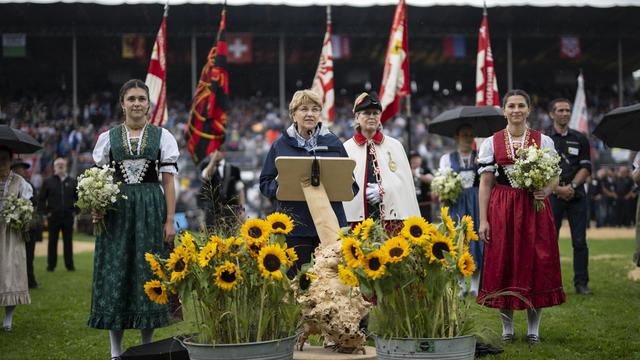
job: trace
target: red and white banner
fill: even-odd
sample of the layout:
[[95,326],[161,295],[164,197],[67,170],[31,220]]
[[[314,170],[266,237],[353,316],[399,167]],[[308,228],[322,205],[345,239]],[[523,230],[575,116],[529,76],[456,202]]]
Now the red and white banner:
[[575,36],[563,36],[560,40],[560,58],[567,59],[573,59],[581,57],[581,52],[580,39]]
[[155,41],[145,82],[149,89],[151,106],[150,121],[153,125],[163,126],[168,117],[166,98],[166,23],[168,15],[168,6],[165,6],[165,10],[159,31]]
[[322,48],[319,63],[314,78],[311,90],[321,95],[323,108],[321,115],[321,121],[327,124],[332,123],[334,119],[334,108],[335,96],[333,82],[333,63],[332,38],[331,18],[330,13],[330,8],[328,5],[327,10],[327,26]]
[[584,88],[584,79],[582,73],[578,77],[578,85],[576,94],[573,105],[569,127],[573,129],[581,132],[585,134],[589,133],[586,99]]
[[228,56],[228,63],[241,64],[246,64],[251,63],[253,59],[252,38],[252,34],[229,33],[227,34]]
[[494,61],[491,48],[487,15],[485,9],[479,32],[477,59],[476,72],[476,106],[491,106],[500,107],[500,102],[497,83],[497,79],[495,74]]
[[400,104],[400,98],[409,95],[409,66],[408,37],[406,13],[406,5],[404,0],[400,0],[397,6],[391,30],[380,92],[380,99],[383,110],[381,121],[383,123],[398,112]]

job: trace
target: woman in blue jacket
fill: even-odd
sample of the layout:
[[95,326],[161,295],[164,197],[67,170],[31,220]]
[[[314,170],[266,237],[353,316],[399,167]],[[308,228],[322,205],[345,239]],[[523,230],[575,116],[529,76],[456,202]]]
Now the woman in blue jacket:
[[[349,157],[338,137],[321,125],[320,118],[322,104],[320,96],[310,90],[300,90],[295,93],[289,105],[289,115],[293,122],[287,129],[273,144],[266,158],[260,177],[260,192],[276,204],[276,211],[284,213],[291,217],[294,222],[294,228],[287,236],[287,243],[288,247],[294,247],[299,258],[289,275],[294,275],[300,268],[304,264],[311,260],[311,256],[320,241],[307,204],[303,201],[279,201],[275,199],[278,186],[276,178],[278,174],[275,164],[276,158],[280,156],[299,156],[338,157]],[[331,205],[341,227],[348,226],[342,202],[334,201]],[[357,185],[354,184],[354,194],[358,192]]]

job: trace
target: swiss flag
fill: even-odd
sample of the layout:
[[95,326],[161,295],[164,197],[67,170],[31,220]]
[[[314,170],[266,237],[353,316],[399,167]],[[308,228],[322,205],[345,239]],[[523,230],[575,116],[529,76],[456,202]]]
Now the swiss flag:
[[235,33],[235,34],[229,33],[227,34],[228,56],[228,62],[235,64],[244,64],[251,63],[253,58],[252,47],[252,35],[250,34]]

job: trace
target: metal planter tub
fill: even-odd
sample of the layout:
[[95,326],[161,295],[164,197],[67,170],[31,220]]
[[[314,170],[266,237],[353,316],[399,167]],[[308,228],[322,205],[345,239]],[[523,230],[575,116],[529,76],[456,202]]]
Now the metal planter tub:
[[215,345],[207,344],[193,343],[191,338],[184,339],[182,342],[189,354],[191,360],[227,360],[231,359],[238,360],[256,360],[260,359],[269,360],[289,360],[293,359],[294,348],[299,334],[294,335],[283,339],[250,343],[232,344],[219,344]]
[[465,336],[450,338],[419,338],[415,339],[399,338],[386,338],[376,337],[375,341],[378,360],[420,359],[445,359],[468,360],[474,359],[476,339],[474,335]]

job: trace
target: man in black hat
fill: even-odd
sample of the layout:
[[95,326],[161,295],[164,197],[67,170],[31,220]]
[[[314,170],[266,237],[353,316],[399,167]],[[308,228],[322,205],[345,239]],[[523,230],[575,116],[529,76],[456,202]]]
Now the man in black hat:
[[[29,232],[29,241],[25,242],[27,266],[28,287],[32,289],[38,287],[34,272],[34,257],[36,241],[42,241],[42,226],[39,215],[35,215],[36,219],[35,223]],[[11,167],[11,170],[24,178],[28,182],[32,189],[33,195],[31,199],[34,209],[37,209],[37,202],[38,198],[37,194],[37,190],[30,181],[30,177],[28,171],[31,165],[28,163],[20,159],[15,159]]]

